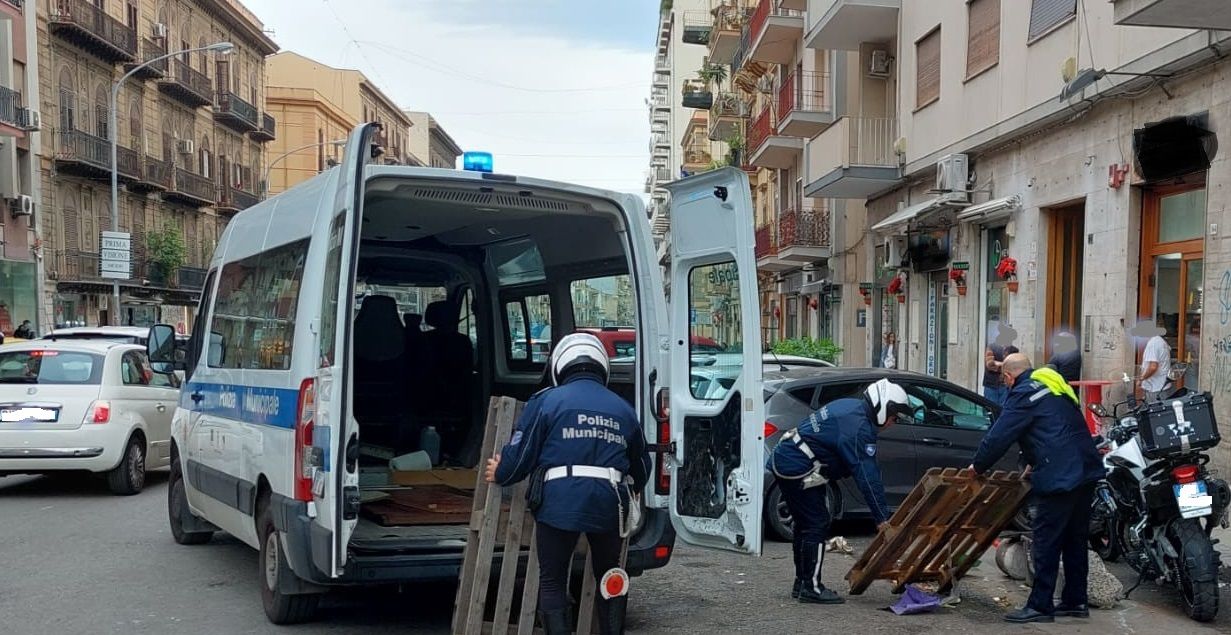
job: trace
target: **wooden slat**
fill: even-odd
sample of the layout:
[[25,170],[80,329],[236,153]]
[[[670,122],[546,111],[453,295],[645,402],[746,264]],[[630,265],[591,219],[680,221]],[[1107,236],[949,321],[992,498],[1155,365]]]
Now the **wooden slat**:
[[[467,609],[466,627],[463,632],[467,635],[478,635],[483,624],[491,572],[497,538],[496,530],[501,516],[502,487],[488,487],[485,498],[483,519],[478,538],[479,545],[475,554],[473,576],[470,599]],[[503,446],[504,440],[509,438],[520,404],[514,400],[505,398],[497,404],[498,410],[494,435],[497,443]]]
[[498,399],[493,397],[489,403],[488,413],[485,423],[486,429],[482,444],[480,463],[477,473],[474,494],[474,509],[471,516],[466,543],[463,553],[463,563],[453,615],[452,626],[452,633],[462,633],[473,587],[473,566],[478,546],[478,530],[482,524],[484,508],[479,501],[486,501],[489,485],[482,477],[487,457],[493,456],[495,444],[494,424],[498,411]]

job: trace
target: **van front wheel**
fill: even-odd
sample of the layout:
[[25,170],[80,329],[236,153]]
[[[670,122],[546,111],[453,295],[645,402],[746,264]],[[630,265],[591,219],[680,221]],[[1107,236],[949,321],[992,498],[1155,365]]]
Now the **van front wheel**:
[[258,524],[260,539],[260,561],[261,591],[263,607],[268,618],[272,623],[282,625],[306,622],[313,618],[319,602],[319,596],[314,594],[287,595],[279,591],[280,582],[287,576],[295,576],[282,552],[282,544],[268,508],[267,498],[259,507],[260,513]]

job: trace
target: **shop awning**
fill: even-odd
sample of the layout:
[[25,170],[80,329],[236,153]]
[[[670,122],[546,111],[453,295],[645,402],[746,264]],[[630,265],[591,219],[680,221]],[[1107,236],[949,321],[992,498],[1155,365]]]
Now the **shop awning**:
[[970,206],[963,210],[957,215],[957,219],[962,222],[983,222],[1000,219],[1009,216],[1022,207],[1022,201],[1019,195],[1012,196],[990,200],[986,202]]
[[905,233],[897,230],[903,228],[910,222],[923,215],[940,207],[941,203],[940,198],[932,198],[920,203],[903,208],[871,227],[872,231],[880,233]]

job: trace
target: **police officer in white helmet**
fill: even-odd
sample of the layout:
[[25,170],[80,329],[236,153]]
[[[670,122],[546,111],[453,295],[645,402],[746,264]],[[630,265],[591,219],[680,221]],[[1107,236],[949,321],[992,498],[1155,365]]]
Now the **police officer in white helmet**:
[[621,634],[627,601],[627,575],[618,567],[622,542],[640,509],[636,498],[646,485],[651,466],[640,421],[631,405],[606,387],[610,363],[602,344],[594,335],[579,333],[563,337],[552,352],[550,373],[554,386],[535,394],[526,405],[508,444],[487,463],[486,480],[506,486],[530,477],[527,496],[537,522],[536,537],[540,567],[539,617],[546,634],[572,633],[572,619],[567,590],[569,569],[580,533],[585,533],[591,550],[594,576],[600,580],[598,606],[600,631],[604,634]]
[[768,459],[793,520],[793,543],[796,572],[792,595],[802,603],[839,604],[845,600],[820,582],[831,517],[827,502],[827,490],[835,480],[852,477],[878,526],[884,524],[890,517],[876,455],[877,431],[891,424],[896,417],[910,412],[906,393],[902,387],[886,379],[881,379],[869,386],[862,396],[835,400],[823,406],[781,438]]

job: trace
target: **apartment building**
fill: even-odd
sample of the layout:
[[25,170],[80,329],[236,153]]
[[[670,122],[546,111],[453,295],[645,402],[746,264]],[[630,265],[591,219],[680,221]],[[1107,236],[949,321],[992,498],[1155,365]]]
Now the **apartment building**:
[[360,122],[346,111],[313,88],[275,85],[271,72],[267,93],[268,110],[278,123],[276,138],[268,147],[268,160],[264,169],[269,195],[275,195],[322,172],[340,159],[343,144],[350,132]]
[[[48,0],[37,4],[40,111],[43,115],[41,176],[43,221],[41,249],[46,277],[44,307],[55,324],[147,324],[158,320],[188,328],[217,236],[228,218],[259,200],[257,179],[264,161],[264,145],[275,136],[275,122],[264,109],[264,59],[278,49],[257,18],[235,0]],[[121,86],[116,104],[117,173],[120,183],[119,230],[132,233],[130,278],[121,282],[121,307],[110,306],[110,282],[100,276],[100,232],[111,229],[109,125],[112,86],[131,70],[132,74]],[[229,54],[206,51],[202,48],[223,41],[234,45]]]
[[39,301],[39,266],[38,218],[36,211],[40,205],[38,169],[41,118],[31,109],[37,106],[38,66],[36,47],[36,21],[34,7],[17,0],[0,0],[0,333],[11,335],[24,319],[38,325],[41,321]]
[[[331,67],[294,52],[282,52],[267,58],[268,86],[275,88],[311,89],[325,101],[339,109],[353,122],[378,122],[384,127],[377,137],[377,143],[385,150],[380,160],[389,164],[414,164],[409,158],[407,144],[411,121],[398,105],[360,71]],[[283,153],[306,144],[320,143],[325,150],[323,154],[314,146],[301,151],[310,156],[322,157],[324,161],[340,159],[342,149],[325,136],[323,127],[313,127],[314,120],[303,119],[284,123],[283,128],[288,136]],[[282,182],[288,187],[299,181],[292,180]]]
[[407,143],[409,158],[418,161],[418,165],[441,168],[456,169],[458,159],[463,153],[461,148],[456,142],[430,113],[407,110],[403,112],[411,122]]

